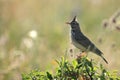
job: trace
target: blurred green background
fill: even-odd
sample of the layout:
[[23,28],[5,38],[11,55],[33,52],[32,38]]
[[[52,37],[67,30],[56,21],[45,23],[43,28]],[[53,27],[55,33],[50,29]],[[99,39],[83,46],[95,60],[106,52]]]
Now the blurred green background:
[[[81,26],[81,28],[84,34],[88,36],[97,46],[99,48],[104,52],[104,55],[110,64],[107,65],[101,60],[101,58],[95,55],[90,53],[89,56],[94,59],[100,63],[101,63],[105,64],[106,68],[110,69],[111,70],[116,70],[120,71],[120,61],[119,63],[120,57],[120,32],[113,28],[117,25],[118,27],[120,24],[120,19],[118,16],[116,23],[112,23],[112,19],[114,15],[120,8],[120,0],[66,0],[0,0],[0,80],[21,80],[21,73],[25,73],[38,68],[42,70],[50,70],[54,69],[56,65],[55,60],[56,59],[58,59],[66,53],[66,49],[68,52],[70,47],[71,49],[70,36],[70,29],[69,25],[66,25],[65,22],[71,21],[74,16],[77,15],[78,20]],[[106,21],[108,25],[107,29],[103,27],[103,26]]]

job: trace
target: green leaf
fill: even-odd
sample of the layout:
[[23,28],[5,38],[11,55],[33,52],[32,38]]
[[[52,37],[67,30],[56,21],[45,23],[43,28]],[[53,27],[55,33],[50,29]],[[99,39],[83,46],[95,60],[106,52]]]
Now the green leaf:
[[73,59],[72,64],[75,70],[76,66],[77,68],[78,63],[75,59],[74,61]]
[[51,75],[48,71],[47,73],[46,71],[48,79],[51,80],[53,79],[52,74]]

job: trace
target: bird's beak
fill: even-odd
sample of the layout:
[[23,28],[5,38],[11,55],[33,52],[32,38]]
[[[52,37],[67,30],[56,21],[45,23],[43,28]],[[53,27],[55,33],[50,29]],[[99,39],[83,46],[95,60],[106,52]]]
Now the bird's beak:
[[70,22],[66,22],[66,24],[70,24]]

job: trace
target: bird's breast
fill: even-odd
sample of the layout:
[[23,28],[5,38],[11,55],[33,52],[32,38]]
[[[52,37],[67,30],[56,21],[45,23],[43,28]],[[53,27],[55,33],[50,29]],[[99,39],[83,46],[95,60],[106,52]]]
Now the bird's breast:
[[72,44],[76,47],[82,51],[86,51],[86,48],[79,43],[78,44],[78,40],[77,42],[75,38],[75,33],[71,33],[71,36]]

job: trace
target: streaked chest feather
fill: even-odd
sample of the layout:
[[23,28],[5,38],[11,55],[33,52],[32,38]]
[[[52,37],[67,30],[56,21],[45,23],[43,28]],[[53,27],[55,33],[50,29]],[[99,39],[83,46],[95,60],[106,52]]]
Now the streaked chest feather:
[[71,36],[72,44],[76,47],[82,51],[86,51],[86,48],[77,42],[74,36],[76,35],[72,30],[71,32]]

